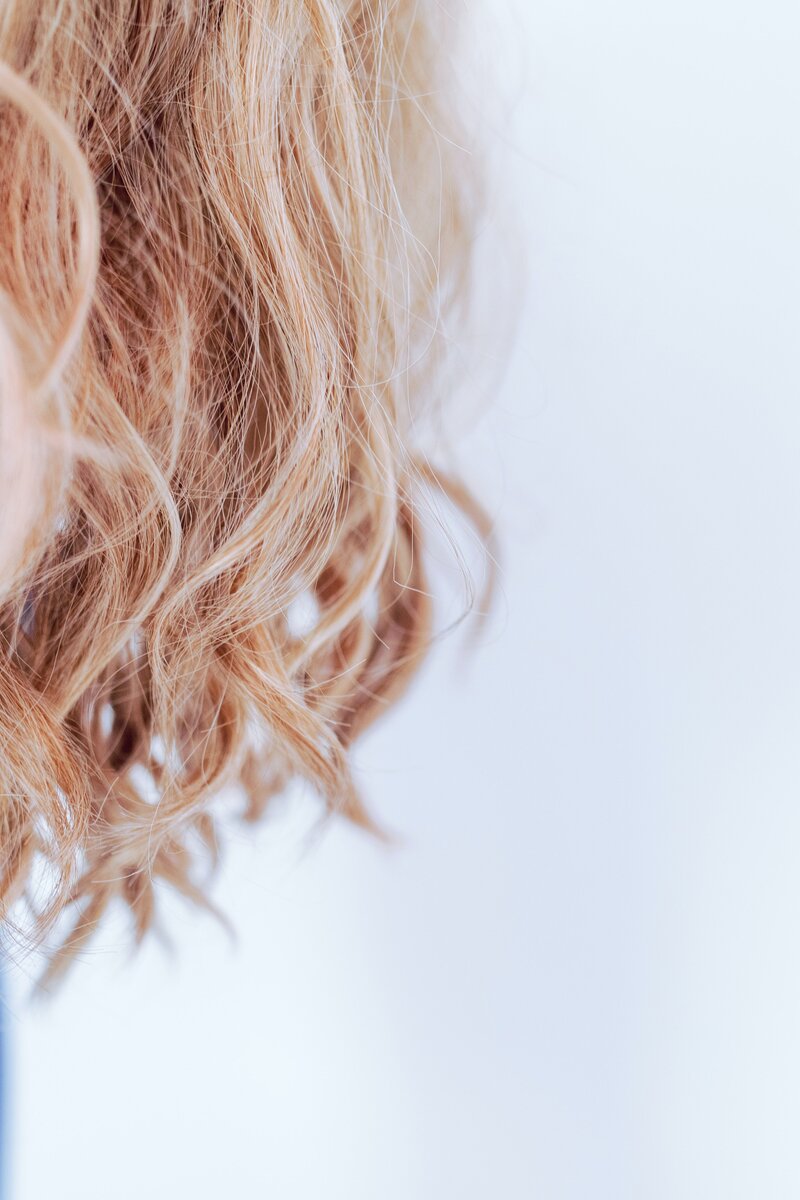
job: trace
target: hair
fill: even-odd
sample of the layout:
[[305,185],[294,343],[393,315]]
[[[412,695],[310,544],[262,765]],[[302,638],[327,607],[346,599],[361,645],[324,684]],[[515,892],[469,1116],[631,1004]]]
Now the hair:
[[217,829],[210,802],[233,783],[251,820],[295,777],[309,781],[330,810],[370,825],[349,770],[348,747],[404,690],[431,640],[431,608],[418,513],[422,485],[442,484],[483,528],[483,517],[464,490],[434,473],[416,444],[419,415],[439,403],[450,384],[443,332],[465,297],[478,190],[453,125],[443,46],[453,44],[453,19],[433,0],[5,0],[0,13],[0,472],[4,499],[0,546],[0,901],[6,926],[41,941],[59,919],[51,976],[80,948],[115,898],[130,906],[137,939],[153,924],[158,880],[203,903],[198,867],[216,856]]

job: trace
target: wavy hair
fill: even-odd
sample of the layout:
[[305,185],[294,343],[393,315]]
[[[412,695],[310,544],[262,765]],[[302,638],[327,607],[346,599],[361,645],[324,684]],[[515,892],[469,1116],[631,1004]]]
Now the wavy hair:
[[137,938],[152,925],[159,880],[203,903],[197,867],[217,852],[211,801],[227,785],[238,784],[250,820],[295,776],[310,781],[330,809],[369,825],[348,766],[349,745],[403,690],[431,640],[431,611],[418,512],[421,480],[442,485],[483,524],[463,489],[436,476],[415,447],[417,417],[442,397],[445,317],[465,296],[477,189],[453,128],[442,47],[453,41],[453,18],[432,0],[6,0],[0,11],[0,468],[4,499],[0,537],[0,897],[5,925],[40,940],[60,917],[52,976],[76,953],[116,897],[131,907]]

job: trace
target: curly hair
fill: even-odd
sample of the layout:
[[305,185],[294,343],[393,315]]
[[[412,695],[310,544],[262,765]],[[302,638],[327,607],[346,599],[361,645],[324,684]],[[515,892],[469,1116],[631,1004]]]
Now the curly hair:
[[0,20],[0,465],[5,500],[0,531],[0,867],[4,927],[41,943],[56,928],[50,978],[78,951],[115,897],[128,903],[139,938],[153,923],[158,880],[203,903],[198,867],[216,855],[217,831],[210,803],[226,785],[239,785],[244,817],[254,820],[294,776],[310,781],[329,809],[370,825],[348,769],[349,744],[402,692],[431,640],[431,609],[417,512],[422,480],[443,486],[483,524],[465,491],[435,475],[414,443],[418,412],[438,403],[445,389],[443,321],[466,293],[477,193],[467,156],[453,136],[444,45],[453,42],[452,15],[424,0],[4,0]]

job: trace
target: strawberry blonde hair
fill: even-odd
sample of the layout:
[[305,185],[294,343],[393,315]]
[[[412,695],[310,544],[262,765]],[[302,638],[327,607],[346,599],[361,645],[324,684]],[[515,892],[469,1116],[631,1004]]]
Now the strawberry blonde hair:
[[[0,542],[0,780],[2,825],[0,895],[6,927],[40,940],[57,921],[56,973],[84,942],[115,897],[129,905],[139,938],[151,926],[159,879],[202,903],[198,866],[215,854],[216,831],[209,804],[225,785],[239,785],[250,820],[295,776],[311,782],[329,808],[368,824],[348,767],[348,746],[404,689],[430,640],[431,616],[417,505],[421,480],[438,481],[414,447],[415,416],[442,396],[442,323],[465,292],[475,191],[450,118],[442,48],[453,43],[453,19],[433,0],[5,0],[0,15],[0,464],[4,500]],[[445,482],[454,500],[482,519],[462,490]]]

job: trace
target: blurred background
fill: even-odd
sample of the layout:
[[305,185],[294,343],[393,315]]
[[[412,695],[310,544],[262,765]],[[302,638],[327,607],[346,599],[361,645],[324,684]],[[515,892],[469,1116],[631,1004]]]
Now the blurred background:
[[481,88],[499,79],[494,196],[487,221],[501,245],[497,275],[524,260],[525,286],[514,347],[486,413],[472,426],[461,455],[502,532],[503,558],[498,609],[474,651],[459,632],[444,642],[407,701],[358,748],[357,775],[399,844],[390,850],[339,824],[315,835],[316,807],[301,795],[276,808],[258,834],[233,829],[216,898],[238,932],[235,946],[213,921],[170,905],[175,955],[154,943],[130,963],[109,930],[52,1004],[30,1004],[24,963],[6,991],[13,1155],[10,1200],[271,1197],[277,1200],[675,1200],[800,1195],[800,629],[800,435],[798,327],[800,312],[800,10],[781,1],[485,0],[471,15],[482,48]]

